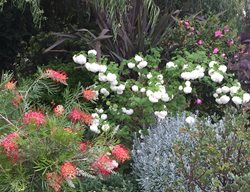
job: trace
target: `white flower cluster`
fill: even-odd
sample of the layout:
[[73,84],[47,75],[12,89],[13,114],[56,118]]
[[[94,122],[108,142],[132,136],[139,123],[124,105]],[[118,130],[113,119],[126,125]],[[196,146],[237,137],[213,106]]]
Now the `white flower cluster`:
[[154,114],[160,119],[164,119],[167,115],[168,114],[167,111],[155,111]]
[[167,92],[166,91],[165,87],[162,85],[160,85],[159,88],[159,90],[155,92],[151,91],[152,90],[148,90],[147,89],[146,94],[150,102],[155,103],[159,102],[159,100],[163,100],[161,101],[166,102],[170,101],[170,98]]
[[226,73],[227,69],[228,68],[224,65],[221,65],[217,62],[215,61],[211,61],[209,64],[209,69],[208,73],[210,76],[212,81],[213,81],[217,83],[218,83],[222,82],[224,78],[223,74]]
[[170,61],[171,62],[166,63],[166,68],[176,68],[177,66],[174,62]]
[[183,89],[183,86],[179,86],[179,90],[182,91],[183,90],[185,94],[190,94],[192,91],[191,82],[190,81],[186,81],[185,83],[185,87]]
[[136,63],[137,64],[130,62],[127,64],[128,68],[132,69],[136,66],[138,69],[142,69],[146,67],[148,65],[147,61],[144,60],[141,56],[137,55],[135,55],[134,59]]
[[108,122],[106,121],[108,117],[107,114],[102,113],[104,112],[103,109],[96,109],[97,113],[95,113],[91,114],[93,118],[93,121],[91,125],[90,126],[90,130],[98,134],[101,132],[99,128],[97,127],[101,127],[101,130],[105,132],[109,130],[110,128],[110,126]]
[[122,107],[122,112],[128,115],[132,115],[134,112],[134,110],[132,109],[127,109],[124,107]]
[[[230,100],[237,105],[248,103],[250,100],[250,94],[248,93],[238,94],[242,91],[240,83],[238,83],[238,84],[231,87],[225,86],[221,87],[216,89],[216,93],[215,93],[212,95],[216,98],[216,102],[219,104],[227,104]],[[229,97],[231,96],[232,98]]]
[[[84,54],[77,54],[79,55],[74,55],[73,57],[73,61],[78,64],[83,65],[85,65],[85,68],[89,71],[94,73],[98,72],[103,73],[105,73],[107,69],[107,66],[106,65],[102,65],[97,63],[92,62],[94,63],[87,62],[87,58],[86,57]],[[97,54],[96,50],[89,50],[88,53],[89,56],[93,55],[96,56]]]
[[186,123],[190,125],[194,125],[196,121],[196,119],[192,116],[188,116],[185,120]]
[[[201,65],[197,65],[195,69],[191,71],[185,71],[181,73],[181,78],[188,81],[189,80],[194,80],[199,79],[203,77],[204,77],[205,67],[204,69]],[[188,64],[184,65],[183,70],[188,69],[188,65],[186,65]]]

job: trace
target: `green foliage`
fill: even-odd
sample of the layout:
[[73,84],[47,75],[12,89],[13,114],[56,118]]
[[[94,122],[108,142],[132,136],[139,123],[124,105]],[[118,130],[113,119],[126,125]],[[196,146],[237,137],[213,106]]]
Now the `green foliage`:
[[215,119],[206,119],[198,121],[196,124],[185,128],[195,142],[196,143],[194,147],[181,142],[177,143],[174,148],[178,158],[177,163],[178,170],[184,175],[188,184],[188,188],[191,192],[197,189],[205,191],[230,191],[234,192],[239,191],[245,191],[244,187],[240,183],[247,182],[250,169],[249,165],[249,135],[250,137],[249,127],[245,127],[248,121],[246,114],[240,114],[234,109],[231,108],[226,110],[225,115],[222,120],[219,121]]
[[[40,0],[28,0],[30,1],[24,0],[10,0],[12,5],[23,11],[24,11],[27,6],[29,6],[30,10],[32,14],[34,23],[38,26],[41,26],[41,22],[44,18],[43,17],[43,12],[40,8]],[[9,0],[1,0],[0,3],[0,9],[3,10],[5,3],[9,2],[7,1]]]

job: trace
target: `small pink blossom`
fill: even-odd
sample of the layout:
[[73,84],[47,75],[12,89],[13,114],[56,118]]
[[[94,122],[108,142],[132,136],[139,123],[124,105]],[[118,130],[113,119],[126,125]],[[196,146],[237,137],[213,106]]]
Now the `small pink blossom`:
[[195,102],[197,106],[198,105],[201,105],[203,102],[201,99],[197,98]]
[[227,56],[225,55],[227,54],[223,53],[222,52],[221,57],[225,58]]
[[225,34],[226,33],[230,31],[230,30],[228,26],[225,26],[224,29]]
[[222,37],[222,31],[218,30],[217,31],[216,30],[214,34],[216,38],[218,38]]
[[201,41],[200,39],[197,43],[198,45],[202,45],[203,43],[202,39]]
[[219,52],[219,48],[215,48],[213,51],[213,54],[217,54]]
[[229,46],[234,44],[234,40],[232,39],[231,39],[227,41],[227,43]]

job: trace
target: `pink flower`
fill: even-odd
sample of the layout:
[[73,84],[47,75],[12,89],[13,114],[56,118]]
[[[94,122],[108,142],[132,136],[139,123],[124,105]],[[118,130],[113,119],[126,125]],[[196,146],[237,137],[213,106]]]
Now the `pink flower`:
[[63,180],[62,176],[55,172],[48,172],[46,175],[46,181],[48,184],[53,190],[53,191],[57,192],[61,191],[61,187]]
[[230,31],[230,30],[228,26],[225,26],[224,29],[225,34],[226,33]]
[[201,99],[197,98],[195,102],[197,106],[198,105],[201,105],[203,102]]
[[67,82],[66,82],[68,78],[66,73],[61,71],[61,72],[50,69],[47,69],[45,72],[45,76],[57,82],[61,83],[65,85],[67,85]]
[[35,112],[31,111],[26,113],[25,112],[23,119],[23,123],[27,125],[31,123],[37,125],[35,126],[39,126],[46,123],[44,115],[40,112]]
[[62,174],[63,178],[68,179],[73,179],[75,178],[77,173],[77,169],[73,164],[69,162],[65,162],[62,166],[61,164],[61,176]]
[[106,176],[104,175],[108,175],[111,174],[114,169],[118,167],[118,163],[114,160],[110,159],[110,157],[109,157],[105,154],[103,155],[96,160],[96,161],[91,164],[91,167],[100,174]]
[[215,31],[215,33],[214,33],[216,38],[220,38],[222,35],[222,31],[218,30],[219,31]]
[[215,48],[213,51],[213,54],[217,54],[219,52],[219,48]]
[[202,45],[203,43],[202,39],[201,41],[200,39],[197,43],[198,45]]
[[227,43],[229,46],[234,44],[234,40],[232,39],[231,39],[227,41]]
[[122,163],[123,163],[127,160],[130,159],[129,151],[128,150],[124,145],[120,144],[115,146],[114,147],[112,151],[112,155],[114,155],[116,159],[117,160],[118,160]]
[[15,138],[16,140],[19,136],[18,133],[15,132],[10,134],[5,137],[4,138],[0,143],[0,147],[2,147],[7,156],[8,157],[14,162],[16,162],[19,158],[20,156],[19,151],[19,147],[15,142]]

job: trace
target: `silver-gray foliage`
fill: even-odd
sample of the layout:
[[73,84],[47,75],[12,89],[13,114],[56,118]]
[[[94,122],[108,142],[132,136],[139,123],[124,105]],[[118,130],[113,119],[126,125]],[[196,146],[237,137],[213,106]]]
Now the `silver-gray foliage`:
[[[173,146],[175,142],[181,141],[188,144],[191,144],[188,134],[180,132],[180,128],[183,128],[185,125],[185,115],[176,117],[169,117],[165,119],[160,121],[154,126],[149,129],[149,133],[145,136],[141,135],[140,138],[135,138],[132,152],[133,164],[133,170],[135,174],[138,178],[139,183],[143,192],[155,192],[178,191],[185,191],[185,181],[182,175],[179,174],[176,169],[176,157],[174,151]],[[188,168],[188,162],[184,156],[184,162],[185,160]]]

